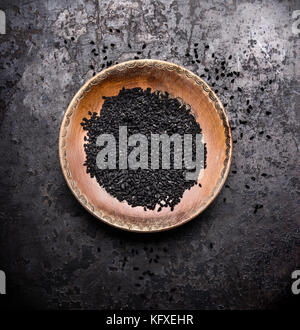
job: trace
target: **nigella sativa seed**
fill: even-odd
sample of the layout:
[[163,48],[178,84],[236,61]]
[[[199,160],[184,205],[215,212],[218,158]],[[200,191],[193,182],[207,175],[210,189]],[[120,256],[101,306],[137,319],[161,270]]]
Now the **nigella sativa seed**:
[[[201,136],[201,129],[194,116],[190,107],[178,99],[170,96],[167,92],[153,91],[149,88],[145,90],[138,88],[127,89],[123,88],[117,96],[103,97],[104,101],[100,114],[89,112],[89,118],[83,118],[81,124],[86,133],[84,140],[84,148],[86,155],[86,160],[84,164],[87,173],[93,178],[111,195],[121,201],[125,201],[133,207],[141,206],[146,210],[157,209],[158,213],[165,207],[170,207],[171,211],[179,203],[185,191],[197,184],[200,169],[206,167],[207,148],[205,142],[196,139]],[[190,136],[190,153],[191,163],[186,162],[188,157],[185,151],[181,160],[176,159],[179,149],[186,151],[185,146],[186,139],[179,139],[177,144],[171,139],[169,151],[168,168],[163,168],[165,158],[163,141],[159,141],[159,152],[156,166],[141,166],[142,158],[153,165],[153,144],[151,144],[154,135],[169,137],[178,136],[183,137]],[[128,161],[124,161],[120,146],[128,136],[138,136],[144,137],[147,148],[146,156],[134,151],[141,143],[142,139],[133,146],[130,142],[126,146],[128,155]],[[112,162],[114,166],[110,168],[101,167],[97,161],[98,157],[103,154],[105,147],[108,151],[106,156],[102,158],[101,164]],[[111,143],[114,148],[104,142],[99,144],[99,136],[103,137],[112,136],[115,142]],[[203,156],[200,168],[196,163],[196,154],[198,150],[202,150]],[[136,167],[130,166],[130,158],[134,153],[136,163],[141,165]],[[120,131],[126,129],[126,138],[120,138]],[[116,151],[115,156],[111,152],[111,148]],[[186,164],[195,165],[194,169]],[[198,148],[201,143],[204,149]],[[194,175],[187,179],[190,173]],[[196,187],[201,188],[200,183]]]

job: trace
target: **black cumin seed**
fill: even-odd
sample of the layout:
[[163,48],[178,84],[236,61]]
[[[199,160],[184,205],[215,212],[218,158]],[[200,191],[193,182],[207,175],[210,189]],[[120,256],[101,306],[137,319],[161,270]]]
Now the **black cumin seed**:
[[[101,134],[113,134],[118,147],[119,126],[128,126],[128,136],[138,133],[144,134],[149,140],[152,133],[173,135],[175,126],[177,133],[181,135],[190,134],[194,136],[201,133],[201,129],[188,107],[167,94],[158,91],[152,92],[150,88],[143,90],[139,88],[127,89],[123,88],[117,96],[103,97],[104,101],[101,111],[101,116],[96,113],[89,112],[90,118],[83,118],[81,124],[86,133],[84,148],[86,156],[84,164],[87,173],[96,179],[99,185],[105,189],[109,194],[121,201],[125,201],[133,207],[142,206],[144,210],[154,210],[158,204],[159,211],[164,207],[168,207],[173,211],[175,206],[179,203],[185,190],[195,185],[197,181],[186,180],[185,176],[186,170],[183,162],[183,168],[179,170],[173,168],[169,170],[161,169],[155,170],[149,169],[125,170],[114,169],[98,169],[96,162],[96,157],[101,148],[96,145],[97,137]],[[205,146],[204,153],[204,169],[206,166],[206,158],[207,150]],[[171,160],[174,155],[174,148],[171,144]],[[193,153],[195,155],[196,144],[192,143]]]

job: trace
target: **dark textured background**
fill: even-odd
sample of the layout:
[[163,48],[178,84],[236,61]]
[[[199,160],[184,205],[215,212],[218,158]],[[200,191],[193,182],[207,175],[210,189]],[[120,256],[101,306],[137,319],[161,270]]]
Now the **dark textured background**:
[[[292,33],[292,11],[300,8],[300,1],[187,1],[183,0],[163,1],[86,1],[82,0],[24,1],[0,0],[0,7],[7,15],[7,35],[0,35],[0,107],[1,111],[0,154],[1,159],[0,206],[0,268],[7,273],[9,299],[12,307],[86,309],[137,308],[243,309],[288,307],[295,304],[291,291],[291,272],[300,267],[299,203],[299,162],[298,151],[299,115],[299,65],[296,61],[300,36]],[[232,166],[226,185],[212,205],[196,219],[177,229],[165,233],[147,235],[128,233],[112,228],[98,221],[84,210],[69,191],[61,172],[58,155],[58,132],[65,109],[79,87],[96,72],[110,64],[136,58],[162,59],[180,64],[200,75],[214,88],[225,105],[233,128],[234,150]],[[224,78],[220,68],[226,60]],[[105,44],[108,48],[106,53],[101,52]]]

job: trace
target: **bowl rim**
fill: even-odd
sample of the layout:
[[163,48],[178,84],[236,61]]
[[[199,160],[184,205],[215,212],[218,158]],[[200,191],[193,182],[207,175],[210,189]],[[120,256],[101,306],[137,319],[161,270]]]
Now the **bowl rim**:
[[[172,229],[182,225],[193,219],[203,212],[215,199],[221,190],[228,176],[232,160],[233,146],[232,133],[228,116],[222,103],[208,84],[196,74],[180,65],[170,62],[154,59],[139,59],[137,60],[131,60],[119,63],[112,66],[101,71],[84,83],[74,96],[68,106],[64,114],[60,127],[58,144],[60,164],[63,174],[69,188],[75,197],[86,210],[98,219],[107,224],[126,231],[141,233],[147,233],[160,232]],[[128,224],[124,223],[120,224],[120,221],[115,221],[110,217],[105,215],[99,210],[95,210],[95,207],[89,202],[87,197],[82,194],[79,189],[71,178],[70,172],[68,168],[68,162],[66,158],[65,139],[72,114],[76,109],[79,102],[90,90],[92,87],[108,77],[110,73],[134,68],[137,67],[151,66],[160,69],[166,69],[171,71],[175,70],[179,74],[184,74],[187,78],[192,79],[199,87],[202,86],[203,90],[214,104],[214,109],[218,112],[224,128],[225,139],[226,143],[225,158],[221,174],[213,190],[212,194],[208,197],[203,206],[198,208],[191,216],[176,224],[158,228],[143,227],[142,229],[133,228]]]

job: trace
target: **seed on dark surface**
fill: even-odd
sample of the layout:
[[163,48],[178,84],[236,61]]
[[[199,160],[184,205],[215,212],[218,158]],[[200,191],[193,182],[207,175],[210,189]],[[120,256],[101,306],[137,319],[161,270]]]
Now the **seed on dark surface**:
[[142,49],[145,49],[146,48],[146,44],[143,44]]
[[206,45],[205,48],[208,49],[209,49],[209,45]]
[[256,204],[255,206],[254,213],[255,215],[257,213],[258,209],[264,208],[262,207],[264,206],[260,204]]
[[[161,168],[154,170],[150,167],[146,169],[139,168],[135,170],[129,168],[125,170],[119,169],[119,126],[127,126],[128,136],[139,133],[145,135],[148,140],[148,154],[151,155],[151,134],[166,134],[170,136],[176,133],[180,135],[189,134],[193,135],[192,154],[196,153],[196,143],[195,138],[196,134],[201,134],[201,129],[191,112],[190,107],[181,103],[178,99],[170,97],[168,93],[157,91],[151,92],[150,88],[143,90],[139,88],[127,89],[123,88],[117,96],[103,97],[104,101],[101,111],[101,115],[89,112],[90,118],[83,118],[81,124],[86,133],[87,141],[84,146],[86,157],[84,164],[86,171],[91,177],[95,177],[98,183],[102,187],[111,195],[121,201],[125,201],[133,207],[141,206],[145,209],[161,211],[163,207],[169,207],[171,212],[180,201],[184,192],[194,186],[198,182],[193,180],[186,180],[185,175],[187,171],[183,160],[182,169],[174,169],[174,163],[169,170]],[[96,163],[96,157],[98,153],[104,146],[100,147],[96,143],[97,139],[100,134],[112,134],[116,140],[117,152],[116,169],[99,169]],[[170,159],[174,159],[174,144],[170,145]],[[206,166],[206,157],[207,151],[204,144],[204,169]],[[162,160],[162,155],[160,151],[160,165]],[[128,154],[133,148],[128,149]]]

